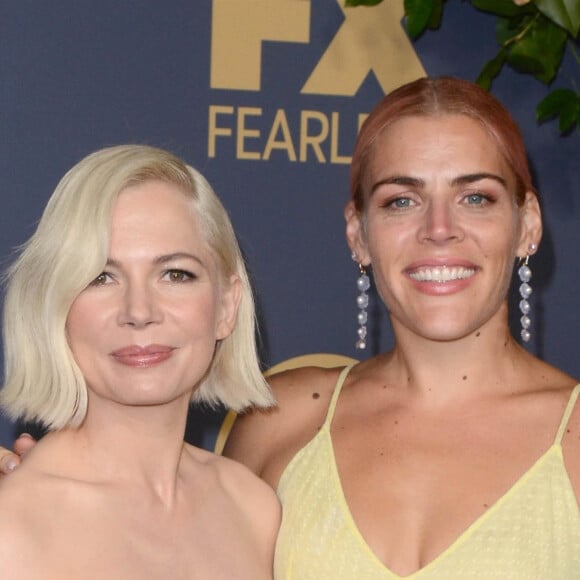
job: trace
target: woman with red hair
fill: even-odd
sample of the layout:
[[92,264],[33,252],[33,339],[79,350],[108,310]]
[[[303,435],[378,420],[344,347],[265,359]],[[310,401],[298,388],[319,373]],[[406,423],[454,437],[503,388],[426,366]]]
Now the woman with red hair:
[[399,88],[378,104],[361,129],[353,155],[351,179],[352,197],[345,210],[347,240],[359,270],[359,347],[365,347],[368,271],[388,312],[395,340],[393,349],[346,369],[309,368],[282,373],[271,380],[280,405],[271,412],[255,411],[238,420],[224,452],[247,465],[276,489],[283,505],[283,521],[277,544],[276,578],[284,580],[434,578],[490,578],[561,579],[580,578],[580,405],[576,405],[576,380],[530,354],[512,337],[508,325],[508,290],[515,265],[520,277],[522,340],[527,341],[533,329],[530,310],[531,268],[542,234],[541,214],[519,129],[503,106],[492,96],[472,83],[452,78],[422,79]]

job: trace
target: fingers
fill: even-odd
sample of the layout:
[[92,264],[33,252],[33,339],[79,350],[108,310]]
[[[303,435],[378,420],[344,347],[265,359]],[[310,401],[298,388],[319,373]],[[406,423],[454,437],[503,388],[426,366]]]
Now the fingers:
[[0,474],[5,475],[10,473],[20,464],[20,459],[17,455],[2,447],[0,447]]
[[17,455],[22,457],[26,453],[36,445],[37,441],[33,437],[27,433],[23,433],[18,437],[14,443],[14,451]]
[[14,444],[14,452],[11,451],[0,446],[0,476],[10,474],[21,462],[21,458],[36,444],[36,440],[31,435],[24,433],[17,438]]

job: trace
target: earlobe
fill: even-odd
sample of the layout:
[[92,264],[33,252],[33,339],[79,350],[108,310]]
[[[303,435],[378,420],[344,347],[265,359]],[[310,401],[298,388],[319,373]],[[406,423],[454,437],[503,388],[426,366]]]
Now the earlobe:
[[350,201],[346,206],[344,212],[346,223],[346,236],[348,244],[353,254],[353,259],[364,266],[370,265],[370,261],[362,217],[355,207],[354,202]]
[[232,275],[224,286],[227,286],[222,290],[221,303],[221,308],[220,317],[218,321],[216,336],[217,340],[221,340],[228,337],[234,329],[237,321],[238,311],[242,295],[242,285],[240,279],[237,275]]
[[521,232],[520,241],[518,249],[518,256],[523,257],[533,254],[538,247],[541,240],[543,232],[541,211],[538,199],[535,193],[527,191],[524,203],[521,209]]

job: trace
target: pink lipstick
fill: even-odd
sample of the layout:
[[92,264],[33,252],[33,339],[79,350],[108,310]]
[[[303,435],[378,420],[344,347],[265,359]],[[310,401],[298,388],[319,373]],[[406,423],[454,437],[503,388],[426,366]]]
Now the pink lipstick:
[[163,362],[171,357],[174,348],[164,345],[153,344],[145,346],[132,345],[113,351],[111,354],[112,357],[123,365],[141,368],[153,366]]

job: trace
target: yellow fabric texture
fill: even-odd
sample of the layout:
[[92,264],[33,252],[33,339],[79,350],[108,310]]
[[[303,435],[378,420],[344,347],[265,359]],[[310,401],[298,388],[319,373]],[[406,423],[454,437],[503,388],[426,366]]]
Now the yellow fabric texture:
[[[489,510],[460,535],[453,544],[427,566],[405,578],[423,580],[489,579],[494,580],[580,580],[580,510],[563,462],[561,440],[580,388],[579,384],[573,392],[553,445]],[[330,434],[330,425],[340,390],[349,370],[347,366],[338,380],[325,423],[318,433],[293,459],[284,471],[278,489],[283,508],[283,519],[276,551],[275,580],[392,580],[402,578],[385,567],[372,552],[355,525],[343,494],[335,461]]]

